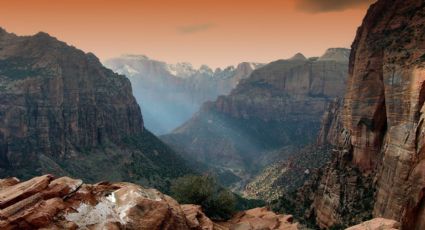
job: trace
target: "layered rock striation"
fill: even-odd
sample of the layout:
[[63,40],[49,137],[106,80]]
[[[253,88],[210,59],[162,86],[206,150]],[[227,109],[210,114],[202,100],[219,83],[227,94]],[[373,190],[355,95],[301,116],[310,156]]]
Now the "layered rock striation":
[[[205,103],[200,110],[193,118],[177,129],[172,134],[162,136],[161,139],[172,146],[189,159],[193,159],[217,168],[221,171],[228,171],[244,179],[249,178],[251,174],[272,162],[276,162],[284,154],[306,144],[314,142],[320,126],[321,118],[329,103],[344,93],[348,60],[342,61],[338,59],[332,60],[332,54],[328,55],[327,60],[307,59],[300,54],[291,59],[276,61],[254,71],[249,78],[242,80],[234,90],[227,96],[220,96],[216,101]],[[282,147],[287,149],[281,151]]]
[[403,229],[423,229],[425,225],[424,207],[425,175],[423,150],[424,142],[423,120],[425,91],[424,81],[425,45],[425,2],[415,0],[380,0],[371,6],[358,32],[352,47],[349,70],[348,86],[342,106],[331,108],[329,114],[331,119],[325,119],[324,130],[320,134],[319,142],[333,145],[333,160],[324,170],[320,183],[315,193],[312,205],[318,225],[324,227],[339,225],[345,226],[373,216],[399,220]]
[[346,229],[347,230],[396,230],[400,229],[400,224],[396,221],[388,219],[380,218],[376,218],[368,221],[366,221],[358,225],[353,226]]
[[[133,95],[130,82],[125,76],[119,75],[104,67],[93,54],[87,54],[56,39],[45,33],[39,33],[33,36],[18,36],[0,29],[0,175],[27,178],[46,173],[54,173],[58,175],[72,175],[92,181],[103,180],[128,180],[153,185],[157,182],[158,187],[165,188],[167,179],[189,171],[182,160],[144,128],[140,109]],[[145,173],[147,169],[150,174]]]
[[239,213],[229,221],[220,223],[215,223],[204,214],[200,206],[192,205],[180,205],[174,199],[155,190],[124,182],[116,183],[103,182],[95,184],[84,184],[82,180],[74,179],[67,177],[55,178],[51,175],[45,175],[21,182],[16,178],[0,179],[0,229],[104,229],[189,230],[221,230],[238,229],[242,226],[246,230],[275,229],[298,229],[298,224],[294,223],[291,216],[278,215],[263,208],[249,210]]

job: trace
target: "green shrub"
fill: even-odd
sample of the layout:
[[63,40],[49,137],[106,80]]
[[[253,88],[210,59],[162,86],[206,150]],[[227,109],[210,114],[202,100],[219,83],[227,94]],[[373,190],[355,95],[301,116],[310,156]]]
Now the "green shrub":
[[189,175],[177,179],[172,183],[171,190],[172,196],[179,202],[183,204],[194,204],[201,205],[206,215],[213,219],[220,220],[224,220],[230,218],[235,211],[236,205],[236,200],[234,194],[230,191],[221,187],[212,176],[197,176]]
[[262,200],[256,199],[248,199],[241,196],[237,194],[235,194],[236,200],[236,210],[238,211],[242,211],[251,209],[259,207],[264,207],[266,206],[266,202]]

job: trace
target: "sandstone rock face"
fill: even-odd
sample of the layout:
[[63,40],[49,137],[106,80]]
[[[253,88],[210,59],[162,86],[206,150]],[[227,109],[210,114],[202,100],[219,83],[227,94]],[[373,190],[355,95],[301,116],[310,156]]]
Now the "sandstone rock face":
[[347,143],[349,139],[343,139],[349,136],[344,134],[341,117],[342,117],[341,110],[342,110],[343,100],[338,98],[330,104],[327,110],[324,114],[322,118],[321,127],[318,134],[317,141],[317,146],[322,147],[328,145],[336,146],[340,143]]
[[0,229],[111,229],[172,230],[219,230],[242,229],[252,230],[275,229],[298,229],[298,224],[294,223],[291,216],[278,215],[263,208],[259,208],[239,213],[226,223],[215,223],[208,218],[197,205],[180,205],[172,198],[153,189],[149,189],[130,183],[115,183],[103,182],[95,184],[85,184],[80,180],[64,177],[55,179],[52,175],[36,177],[24,182],[20,182],[15,177],[2,180],[14,183],[3,183],[4,185],[0,190]]
[[83,184],[81,180],[76,180],[66,177],[55,179],[51,175],[46,175],[0,189],[1,206],[0,211],[1,216],[0,229],[33,229],[37,228],[56,229],[168,229],[190,229],[187,223],[186,218],[180,206],[175,200],[152,189],[146,189],[136,185],[127,183],[101,183],[93,185]]
[[325,61],[309,60],[297,55],[293,59],[276,61],[254,71],[249,78],[242,80],[236,88],[227,96],[220,96],[216,101],[205,103],[197,114],[193,118],[177,129],[172,134],[163,136],[160,138],[181,152],[186,158],[198,161],[217,168],[220,172],[226,171],[236,175],[243,180],[250,177],[253,169],[257,170],[279,159],[282,153],[279,149],[292,147],[294,149],[314,141],[320,126],[321,118],[328,105],[334,98],[342,95],[345,89],[345,82],[348,60],[342,61],[329,60]]
[[39,151],[47,155],[66,155],[66,150],[74,144],[82,148],[96,146],[107,140],[118,140],[121,136],[135,134],[142,132],[143,124],[140,110],[132,95],[130,83],[125,77],[117,75],[103,67],[93,55],[88,55],[57,40],[44,33],[40,33],[31,37],[18,37],[12,34],[6,34],[0,35],[1,94],[1,153],[2,159],[6,159],[12,164],[19,165],[23,164],[24,155],[26,161],[32,160],[32,151]]
[[293,223],[293,218],[289,215],[277,215],[270,211],[265,208],[256,208],[250,210],[244,211],[237,214],[231,219],[224,223],[220,223],[218,224],[230,229],[251,230],[294,230],[299,229],[298,223]]
[[324,169],[324,175],[321,177],[319,185],[315,191],[316,195],[313,199],[313,205],[316,217],[317,224],[322,228],[327,228],[331,226],[349,226],[371,218],[374,201],[373,175],[364,175],[354,166],[346,161],[349,157],[349,153],[342,150],[334,150],[332,156],[332,161]]
[[169,171],[167,177],[172,177],[179,170],[174,167],[172,161],[184,162],[144,128],[140,109],[132,93],[130,81],[124,76],[116,74],[105,68],[93,54],[87,54],[56,39],[45,33],[21,37],[1,30],[0,35],[0,176],[16,176],[22,178],[28,178],[45,173],[54,173],[58,175],[74,175],[91,181],[104,180],[125,180],[137,181],[144,184],[152,184],[154,180],[142,176],[141,168],[154,168],[153,174]]
[[[416,0],[380,0],[371,6],[353,44],[350,59],[348,86],[343,105],[338,113],[335,109],[329,113],[337,114],[334,121],[328,120],[324,126],[328,130],[321,133],[319,141],[333,144],[335,149],[333,160],[324,173],[313,205],[317,214],[317,221],[322,228],[339,224],[346,225],[357,215],[352,211],[369,212],[376,217],[382,217],[400,221],[404,229],[423,229],[425,225],[424,219],[425,163],[423,154],[424,140],[423,121],[425,90],[425,72],[424,68],[425,56],[425,2]],[[371,202],[374,206],[367,211],[368,205],[356,208],[354,204],[360,200],[369,200],[370,193],[375,194]],[[353,218],[343,220],[343,216],[349,215]],[[346,213],[343,208],[351,206]]]
[[209,219],[202,211],[202,210],[201,206],[197,205],[185,204],[187,205],[181,205],[181,209],[182,209],[187,219],[187,222],[190,228],[192,229],[213,230],[218,228],[218,226]]
[[388,219],[380,218],[376,218],[369,221],[364,222],[358,225],[347,228],[346,230],[395,230],[400,229],[400,224],[396,221]]
[[150,59],[145,56],[128,55],[108,60],[104,64],[118,73],[128,76],[131,82],[135,96],[141,106],[143,112],[146,127],[157,134],[165,134],[170,132],[188,120],[200,107],[205,102],[211,100],[215,100],[218,95],[226,95],[237,85],[239,81],[248,77],[254,69],[262,66],[262,64],[250,63],[245,62],[240,64],[236,67],[230,66],[222,70],[219,68],[214,71],[209,67],[204,65],[197,69],[188,63],[180,63],[172,65],[159,61]]

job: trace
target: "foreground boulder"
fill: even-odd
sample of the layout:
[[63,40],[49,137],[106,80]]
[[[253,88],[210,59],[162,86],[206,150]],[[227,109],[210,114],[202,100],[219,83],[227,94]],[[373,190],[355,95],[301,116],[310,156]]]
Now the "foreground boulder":
[[238,214],[226,223],[215,223],[203,213],[200,206],[194,205],[181,205],[172,198],[153,189],[149,189],[130,183],[115,183],[103,182],[95,184],[84,184],[82,180],[74,179],[67,177],[55,178],[51,175],[45,175],[21,182],[16,178],[9,178],[0,180],[0,229],[130,229],[163,230],[218,230],[241,229],[253,230],[260,229],[297,229],[297,224],[293,224],[290,216],[278,215],[263,208],[252,209]]
[[397,221],[388,219],[380,218],[377,218],[370,220],[346,229],[347,230],[396,230],[400,229],[400,225]]
[[186,217],[188,225],[189,225],[190,229],[209,230],[219,230],[224,229],[222,230],[228,229],[219,225],[218,225],[209,219],[203,212],[201,206],[197,205],[187,204],[183,205],[180,205]]
[[[92,185],[84,184],[81,180],[77,180],[66,177],[56,179],[50,175],[45,175],[20,183],[14,179],[1,180],[0,199],[0,229],[35,229],[39,228],[60,229],[183,229],[189,229],[185,216],[179,204],[169,196],[164,195],[153,189],[146,189],[131,183],[111,183],[105,182]],[[14,180],[16,184],[9,182]]]
[[265,208],[256,208],[241,212],[240,212],[228,221],[219,224],[230,229],[247,230],[293,230],[298,229],[298,224],[293,222],[292,216],[288,215],[277,215],[273,212]]

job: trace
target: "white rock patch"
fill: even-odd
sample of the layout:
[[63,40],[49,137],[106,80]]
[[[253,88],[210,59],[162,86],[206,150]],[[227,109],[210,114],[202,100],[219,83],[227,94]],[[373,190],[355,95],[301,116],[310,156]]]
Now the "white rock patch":
[[70,213],[64,216],[67,220],[73,222],[78,225],[79,229],[88,229],[88,226],[96,224],[101,228],[106,224],[112,222],[121,222],[119,217],[114,209],[114,204],[106,199],[104,201],[100,202],[95,206],[90,205],[82,203],[78,208],[76,213]]
[[80,229],[88,229],[88,226],[96,224],[99,229],[101,229],[108,223],[115,222],[119,222],[123,225],[131,221],[128,215],[129,211],[142,199],[147,199],[157,201],[162,201],[161,197],[153,190],[143,190],[135,186],[133,187],[127,187],[117,190],[104,198],[95,206],[83,203],[77,208],[76,213],[69,213],[64,217],[69,221],[76,223]]

